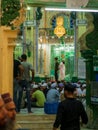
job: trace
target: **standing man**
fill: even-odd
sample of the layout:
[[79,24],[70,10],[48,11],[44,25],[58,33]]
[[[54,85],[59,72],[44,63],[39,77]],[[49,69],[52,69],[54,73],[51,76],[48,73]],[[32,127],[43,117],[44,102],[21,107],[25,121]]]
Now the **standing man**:
[[[25,89],[26,93],[27,103],[28,113],[31,113],[31,106],[30,91],[30,85],[31,87],[30,83],[31,79],[33,82],[34,78],[34,70],[31,64],[27,62],[27,56],[28,55],[24,54],[21,56],[21,60],[22,62],[21,63],[24,69],[23,76],[22,74],[22,79],[20,83],[21,87],[22,85],[21,90],[19,94],[18,108],[18,112],[20,112],[22,98],[23,94],[23,90]],[[30,70],[32,72],[32,76],[30,79]]]
[[65,77],[65,62],[63,61],[62,60],[59,66],[59,79],[60,81],[64,81]]
[[58,110],[57,114],[56,119],[53,126],[53,130],[56,130],[59,126],[60,124],[60,130],[80,130],[80,117],[82,122],[82,123],[87,124],[88,120],[88,118],[85,110],[81,102],[78,100],[74,98],[74,94],[75,88],[72,84],[68,83],[69,84],[65,84],[64,91],[65,97],[66,99],[59,104]]
[[13,71],[13,75],[14,79],[12,80],[14,80],[13,85],[13,99],[15,103],[16,107],[16,111],[17,111],[18,101],[18,95],[21,88],[20,84],[19,86],[20,79],[21,81],[22,74],[24,70],[23,66],[22,66],[20,61],[15,59],[14,60],[14,64]]
[[58,81],[58,75],[59,71],[58,73],[59,70],[59,66],[58,59],[59,58],[55,57],[55,80]]

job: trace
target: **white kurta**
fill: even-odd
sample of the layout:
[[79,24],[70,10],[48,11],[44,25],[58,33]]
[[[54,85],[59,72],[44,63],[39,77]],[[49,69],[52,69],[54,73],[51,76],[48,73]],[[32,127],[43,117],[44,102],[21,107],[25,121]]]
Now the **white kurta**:
[[62,61],[59,66],[59,80],[64,80],[65,78],[65,70],[66,72],[65,67],[65,63],[64,65]]

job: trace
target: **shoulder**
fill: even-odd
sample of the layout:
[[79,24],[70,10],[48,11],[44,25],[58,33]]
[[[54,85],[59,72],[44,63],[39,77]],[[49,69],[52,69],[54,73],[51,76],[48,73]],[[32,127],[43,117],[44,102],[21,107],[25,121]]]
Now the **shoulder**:
[[28,67],[32,66],[32,64],[28,62],[23,62],[20,64],[27,66]]
[[31,63],[27,62],[28,65],[30,70],[33,70],[33,65]]
[[14,65],[21,65],[21,62],[17,60],[14,60]]
[[72,102],[76,103],[80,105],[83,103],[75,98],[73,99],[66,99],[61,102],[63,104],[67,103],[68,102]]
[[75,102],[78,106],[82,107],[80,106],[83,106],[82,102],[80,100],[76,99],[75,98]]
[[32,96],[35,96],[37,92],[35,92],[37,91],[33,92]]
[[65,99],[58,104],[61,106],[62,106],[66,104],[67,100]]
[[22,63],[18,60],[14,59],[14,62],[17,63]]

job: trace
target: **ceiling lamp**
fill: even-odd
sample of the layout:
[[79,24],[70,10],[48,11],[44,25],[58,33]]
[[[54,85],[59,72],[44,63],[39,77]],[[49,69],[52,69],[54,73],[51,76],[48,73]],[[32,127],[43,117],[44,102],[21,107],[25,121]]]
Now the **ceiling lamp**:
[[84,7],[88,4],[89,0],[66,0],[66,7],[69,8],[79,8]]
[[82,9],[78,8],[45,8],[46,11],[57,11],[66,12],[67,11],[72,12],[70,11],[79,12],[98,12],[98,9],[93,9],[81,8]]

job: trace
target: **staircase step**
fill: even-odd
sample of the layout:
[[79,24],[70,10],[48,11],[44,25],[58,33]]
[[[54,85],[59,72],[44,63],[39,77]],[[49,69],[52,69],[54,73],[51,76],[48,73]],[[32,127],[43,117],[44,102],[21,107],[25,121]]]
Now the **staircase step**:
[[[17,114],[17,123],[20,127],[21,126],[22,129],[19,130],[52,130],[53,126],[53,125],[55,118],[56,115],[51,115],[45,114],[41,115],[31,114]],[[83,130],[87,130],[89,129],[83,128],[80,129]]]
[[53,126],[54,121],[56,116],[55,114],[51,114],[39,113],[35,114],[37,113],[30,113],[32,114],[24,113],[26,114],[21,113],[16,115],[16,120],[18,125],[22,127],[21,128],[32,130],[51,130]]
[[28,114],[17,114],[16,119],[18,121],[35,121],[44,120],[42,121],[50,120],[48,121],[53,120],[54,120],[56,115],[48,115],[46,114],[42,115]]
[[30,121],[23,121],[19,122],[16,122],[23,128],[27,128],[32,129],[30,128],[35,129],[35,128],[38,129],[40,128],[41,129],[44,128],[42,129],[48,128],[52,128],[53,126],[53,122],[51,121],[52,122],[46,121],[38,121],[34,122]]

